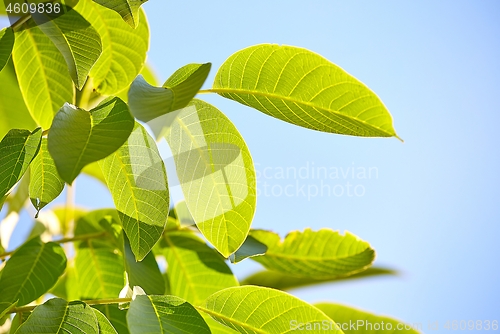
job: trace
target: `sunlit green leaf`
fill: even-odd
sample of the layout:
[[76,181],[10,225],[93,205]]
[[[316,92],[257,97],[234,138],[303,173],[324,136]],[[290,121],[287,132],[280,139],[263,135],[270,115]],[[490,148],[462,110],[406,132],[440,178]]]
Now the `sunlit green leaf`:
[[266,268],[299,277],[311,277],[317,279],[326,279],[349,275],[365,270],[370,266],[375,257],[375,253],[368,243],[348,232],[343,235],[336,231],[328,229],[323,229],[316,231],[306,228],[304,232],[294,231],[288,234],[282,242],[279,235],[273,232],[262,230],[252,230],[250,235],[268,247],[267,254],[251,258],[267,267]]
[[195,235],[190,233],[173,231],[166,233],[160,243],[168,265],[167,270],[167,277],[170,289],[169,293],[180,297],[196,305],[201,304],[208,297],[212,294],[222,289],[229,287],[237,286],[238,282],[221,256],[214,250],[206,245],[207,244]]
[[92,306],[96,309],[103,313],[117,331],[118,333],[123,334],[129,334],[128,327],[126,321],[126,317],[127,311],[120,310],[116,304],[108,304],[106,305],[98,305]]
[[59,174],[63,180],[70,184],[78,175],[84,166],[104,158],[119,149],[129,136],[134,126],[134,121],[126,104],[118,98],[110,97],[102,102],[89,112],[66,103],[56,115],[48,137],[48,146],[50,153],[54,160]]
[[93,0],[97,3],[108,8],[117,12],[123,19],[126,22],[133,28],[137,28],[139,24],[139,9],[142,4],[149,0]]
[[67,64],[70,75],[77,88],[81,89],[86,82],[88,74],[101,54],[102,50],[102,46],[100,37],[97,31],[79,13],[74,10],[69,10],[63,15],[57,15],[56,19],[45,13],[36,11],[31,15],[38,26],[51,40],[63,56]]
[[342,305],[329,303],[320,303],[313,305],[322,311],[337,323],[338,326],[347,334],[364,333],[368,334],[397,333],[419,334],[419,332],[411,327],[412,326],[388,317],[375,315],[364,311]]
[[238,332],[231,328],[218,322],[211,317],[207,315],[205,315],[204,319],[207,324],[212,332],[212,333],[223,334],[236,334],[240,332]]
[[352,275],[325,279],[316,279],[312,277],[301,277],[291,276],[290,274],[267,270],[260,271],[247,277],[242,280],[241,285],[255,285],[282,290],[289,290],[306,286],[321,284],[342,282],[348,280],[373,277],[384,275],[393,275],[397,274],[395,271],[388,269],[376,267],[371,267],[366,270]]
[[72,101],[73,93],[73,84],[67,68],[67,65],[62,55],[50,39],[37,27],[31,18],[30,20],[23,24],[22,29],[16,33],[16,39],[12,55],[20,87],[24,100],[29,111],[34,120],[44,129],[50,128],[54,116],[66,101]]
[[213,91],[223,96],[259,110],[269,115],[296,125],[319,131],[359,136],[376,137],[386,137],[397,136],[393,128],[391,115],[377,95],[359,81],[339,67],[321,56],[306,49],[295,47],[263,44],[250,47],[237,52],[228,58],[220,68],[214,81]]
[[137,260],[142,260],[160,238],[167,220],[169,209],[169,196],[166,171],[155,142],[141,125],[136,123],[133,131],[128,140],[118,151],[99,162],[122,222],[124,230],[130,241],[131,248]]
[[125,236],[124,239],[124,244],[125,268],[128,274],[129,286],[139,286],[149,295],[162,295],[165,291],[165,282],[159,268],[154,255],[153,252],[149,252],[143,260],[139,262],[137,262],[133,253],[130,247],[129,239]]
[[10,58],[14,44],[15,37],[13,31],[10,27],[3,28],[5,29],[0,30],[0,71],[3,71],[2,70],[7,63]]
[[101,94],[112,95],[119,92],[128,87],[133,80],[140,72],[145,62],[146,57],[146,53],[149,47],[149,29],[146,17],[143,11],[139,10],[140,21],[138,27],[134,29],[124,22],[121,17],[112,11],[91,1],[80,1],[75,8],[97,31],[101,37],[103,48],[101,56],[91,71],[89,76],[93,78],[93,85]]
[[129,105],[134,116],[139,120],[147,122],[167,113],[186,107],[198,92],[208,76],[211,66],[210,62],[205,64],[189,64],[179,69],[164,83],[163,87],[155,87],[151,85],[145,80],[143,76],[138,76],[131,85],[128,95]]
[[[314,326],[314,331],[306,331],[310,333],[343,333],[335,329],[333,321],[322,312],[309,304],[293,296],[281,291],[267,288],[251,286],[245,286],[225,289],[218,292],[209,297],[204,308],[199,308],[219,322],[242,333],[275,333],[279,334],[290,332],[300,324]],[[325,322],[333,325],[327,329],[322,326]]]
[[105,315],[98,310],[94,308],[92,308],[92,312],[93,311],[98,323],[99,333],[102,334],[118,334],[116,330],[112,325]]
[[32,132],[25,130],[14,129],[9,131],[0,143],[0,198],[4,197],[21,178],[38,152],[40,145],[42,132],[40,128],[38,128]]
[[0,73],[0,81],[2,84],[2,92],[0,95],[0,119],[2,120],[0,123],[0,138],[2,138],[12,129],[27,129],[31,130],[36,128],[36,124],[33,120],[25,104],[19,88],[12,60],[11,59]]
[[44,207],[58,197],[64,188],[64,181],[59,176],[54,161],[50,155],[47,146],[47,139],[42,137],[42,140],[39,153],[32,162],[30,172],[30,184],[29,189],[30,199],[33,205],[38,212]]
[[36,307],[25,323],[20,326],[16,332],[17,334],[48,333],[54,333],[61,334],[65,333],[78,334],[99,334],[99,327],[97,319],[91,307],[83,302],[79,301],[68,302],[62,299],[56,298],[49,300],[42,305]]
[[188,208],[196,223],[198,228],[223,256],[227,257],[238,249],[246,239],[255,210],[256,202],[256,184],[255,171],[251,156],[246,144],[238,131],[228,118],[216,108],[209,104],[200,100],[194,99],[187,107],[168,115],[165,137],[172,151],[178,175]]
[[148,296],[142,295],[137,297],[131,303],[127,316],[127,320],[131,334],[154,333],[163,333],[167,334],[176,333],[212,333],[203,318],[193,306],[186,301],[176,296]]
[[[140,73],[140,74],[145,80],[153,85],[158,85],[158,80],[151,66],[147,63],[145,63]],[[127,87],[118,93],[114,94],[123,100],[123,101],[128,102],[128,93],[130,89],[130,88],[133,84],[133,82],[132,82],[129,87]]]
[[66,257],[62,248],[60,245],[52,242],[43,243],[38,237],[30,240],[17,249],[7,262],[0,278],[0,302],[13,302],[18,301],[19,306],[25,305],[36,299],[48,291],[55,284],[66,268]]

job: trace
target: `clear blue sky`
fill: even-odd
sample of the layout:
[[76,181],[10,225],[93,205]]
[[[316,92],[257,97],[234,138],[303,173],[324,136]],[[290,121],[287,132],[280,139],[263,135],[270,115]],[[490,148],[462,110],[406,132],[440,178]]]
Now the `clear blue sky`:
[[[500,3],[494,0],[474,1],[289,1],[285,2],[263,1],[173,1],[151,0],[144,5],[151,25],[151,45],[148,59],[162,82],[180,66],[193,62],[213,62],[213,71],[208,81],[212,80],[216,70],[229,55],[242,48],[259,43],[274,43],[301,46],[317,52],[342,67],[372,88],[382,99],[392,113],[396,130],[405,141],[348,137],[316,132],[290,125],[218,96],[202,95],[204,99],[218,106],[236,125],[246,140],[260,173],[258,205],[253,227],[274,229],[283,236],[291,229],[326,227],[350,231],[370,242],[377,251],[377,264],[401,270],[401,276],[327,285],[293,291],[297,296],[311,302],[329,300],[341,302],[376,312],[395,316],[411,323],[453,320],[500,320],[500,241],[500,163],[498,125],[500,121]],[[94,192],[103,190],[89,182],[79,182],[77,201],[95,207],[110,204],[109,195],[97,197]],[[322,167],[361,171],[372,167],[372,178],[348,175],[344,178],[312,177],[311,173]],[[319,194],[308,199],[299,189],[311,188],[310,196],[323,185],[345,191],[342,196]],[[274,174],[286,168],[309,170],[309,177],[281,177]],[[233,267],[240,277],[260,267],[248,260]],[[290,196],[277,194],[289,184],[298,191]],[[357,187],[359,196],[348,196],[348,186]]]

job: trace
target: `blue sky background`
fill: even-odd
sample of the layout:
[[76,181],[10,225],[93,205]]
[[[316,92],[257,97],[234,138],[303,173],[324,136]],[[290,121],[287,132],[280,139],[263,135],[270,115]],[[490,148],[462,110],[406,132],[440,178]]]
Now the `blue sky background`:
[[[382,277],[294,290],[294,294],[310,302],[330,300],[397,317],[411,323],[422,323],[425,327],[429,321],[439,321],[441,333],[446,320],[500,320],[500,241],[500,163],[498,125],[500,121],[500,3],[494,0],[474,1],[290,1],[284,2],[262,1],[171,1],[151,0],[144,5],[151,28],[151,44],[148,59],[162,82],[179,67],[192,62],[213,62],[213,69],[205,87],[210,86],[217,69],[227,57],[238,50],[255,44],[274,43],[304,47],[319,53],[361,80],[379,95],[393,115],[395,127],[404,144],[395,139],[355,138],[311,131],[274,119],[254,110],[217,96],[205,95],[200,97],[220,108],[236,125],[246,140],[260,173],[309,166],[310,174],[315,168],[362,169],[375,168],[378,173],[370,179],[349,176],[345,179],[277,177],[260,178],[258,205],[253,227],[275,230],[283,236],[290,230],[302,228],[347,230],[370,242],[377,252],[376,264],[400,270],[399,277]],[[347,181],[364,196],[306,196],[299,192],[293,196],[277,195],[286,185],[320,187],[322,183],[347,191]],[[77,181],[77,202],[90,207],[110,206],[112,202],[105,189],[92,180]],[[240,278],[260,267],[249,260],[232,267]],[[264,183],[276,193],[263,194]]]

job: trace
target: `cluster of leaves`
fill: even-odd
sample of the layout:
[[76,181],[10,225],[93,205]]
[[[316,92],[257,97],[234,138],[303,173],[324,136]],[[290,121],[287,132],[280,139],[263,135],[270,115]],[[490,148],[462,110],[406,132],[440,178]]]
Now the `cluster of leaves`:
[[[321,56],[302,48],[264,44],[246,48],[230,56],[218,70],[211,89],[200,91],[210,71],[211,64],[188,64],[177,71],[160,87],[144,62],[149,46],[149,27],[140,0],[81,0],[63,15],[49,19],[29,14],[0,32],[0,138],[0,203],[8,208],[5,221],[18,216],[28,198],[41,216],[25,243],[13,252],[0,251],[0,319],[12,321],[11,333],[281,333],[297,330],[309,332],[351,332],[343,324],[360,320],[391,323],[393,328],[401,323],[336,304],[311,305],[283,291],[308,284],[389,273],[385,270],[371,267],[376,254],[368,243],[347,232],[343,235],[330,229],[293,231],[283,240],[271,231],[250,229],[256,206],[256,177],[250,151],[233,123],[218,108],[194,97],[200,92],[217,94],[287,122],[313,130],[348,135],[372,137],[396,137],[391,116],[379,98],[361,82]],[[116,208],[88,211],[76,208],[70,203],[64,208],[43,209],[83,172],[103,182],[110,191]],[[172,152],[185,201],[170,209],[168,176],[156,142],[165,138]],[[250,257],[267,268],[239,283],[227,262],[236,263]],[[166,271],[158,262],[161,258],[167,263]],[[47,217],[56,222],[56,228],[46,222]],[[26,307],[32,301],[46,302]]]

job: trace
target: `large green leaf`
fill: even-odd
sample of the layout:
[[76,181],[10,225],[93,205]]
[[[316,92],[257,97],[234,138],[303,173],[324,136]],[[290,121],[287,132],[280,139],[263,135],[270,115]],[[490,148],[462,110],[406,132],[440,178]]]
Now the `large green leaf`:
[[279,235],[273,232],[262,230],[252,230],[250,235],[268,247],[267,254],[251,258],[262,264],[268,269],[299,277],[311,277],[317,279],[326,279],[349,275],[365,270],[370,266],[375,257],[375,253],[368,243],[348,232],[343,235],[336,231],[328,229],[322,229],[316,232],[308,228],[303,232],[295,231],[288,234],[282,242]]
[[132,84],[128,93],[128,98],[131,111],[136,118],[142,121],[148,122],[167,113],[186,107],[198,92],[208,76],[211,66],[210,62],[205,64],[189,64],[179,69],[164,83],[163,87],[156,87],[152,86],[146,81],[142,75],[138,76]]
[[147,20],[143,11],[139,9],[140,15],[140,22],[137,28],[134,29],[124,22],[121,17],[114,12],[91,1],[80,1],[75,8],[97,31],[101,37],[103,49],[100,58],[92,69],[90,75],[93,79],[93,85],[101,94],[112,95],[119,92],[128,87],[133,80],[140,72],[145,62],[146,57],[146,53],[149,47],[149,30]]
[[47,146],[47,138],[42,138],[40,149],[38,154],[33,161],[31,165],[30,172],[29,195],[33,205],[38,212],[44,207],[58,197],[64,188],[64,182],[60,177],[57,171],[54,161],[49,153]]
[[[79,289],[80,298],[87,298],[91,299],[104,298],[117,298],[125,283],[124,272],[125,271],[122,251],[112,239],[114,237],[110,236],[101,238],[92,238],[78,242],[75,246],[76,255],[75,258],[75,266]],[[118,218],[115,210],[109,209],[103,209],[90,212],[80,218],[76,221],[75,236],[103,232],[107,230],[102,226],[110,220],[117,220]]]
[[183,298],[195,305],[199,305],[203,302],[212,294],[222,289],[230,287],[237,286],[238,282],[227,265],[219,254],[194,234],[183,232],[177,232],[174,231],[166,233],[160,243],[168,265],[166,273],[169,285],[169,293]]
[[93,311],[98,323],[99,330],[99,334],[118,334],[118,333],[111,323],[109,319],[107,319],[105,315],[98,310],[94,308],[92,308],[92,312]]
[[[199,309],[209,314],[217,321],[242,333],[287,333],[299,328],[299,324],[304,327],[309,326],[315,330],[307,333],[343,333],[335,328],[335,323],[321,311],[301,300],[284,292],[267,288],[251,286],[244,286],[225,289],[214,294],[207,300],[205,307]],[[326,322],[327,328],[323,327]]]
[[395,271],[388,269],[376,267],[371,267],[366,270],[352,275],[325,279],[317,279],[310,277],[301,277],[291,276],[288,274],[275,271],[265,270],[255,273],[243,279],[240,285],[257,285],[282,290],[289,290],[311,285],[342,282],[347,280],[365,278],[384,275],[397,275]]
[[159,268],[154,255],[153,252],[149,252],[143,260],[139,262],[136,260],[131,248],[128,238],[125,235],[124,239],[124,252],[125,268],[128,275],[129,287],[139,286],[149,295],[162,295],[165,291],[165,282]]
[[10,58],[14,44],[15,39],[13,31],[10,27],[7,27],[1,30],[0,31],[0,71],[3,71],[2,70],[7,63]]
[[18,334],[46,333],[67,334],[65,333],[78,334],[100,334],[99,325],[96,316],[93,311],[93,309],[83,302],[79,301],[68,302],[62,299],[54,298],[35,308],[33,312],[24,323],[20,326],[16,332]]
[[55,114],[62,107],[65,102],[72,101],[73,95],[73,86],[71,78],[68,72],[67,65],[62,55],[50,39],[36,25],[32,19],[23,24],[22,29],[16,33],[16,38],[13,53],[13,59],[19,83],[20,89],[27,107],[32,117],[42,128],[47,129],[51,126]]
[[134,120],[130,113],[127,105],[121,99],[110,97],[102,102],[95,108],[90,111],[78,108],[69,104],[64,105],[55,117],[48,138],[48,148],[55,162],[58,172],[63,180],[71,184],[86,165],[104,158],[119,149],[128,138],[134,126]]
[[334,64],[317,54],[302,48],[266,44],[262,44],[243,49],[229,57],[220,68],[215,78],[212,91],[223,96],[259,110],[269,115],[296,125],[319,131],[350,135],[374,137],[386,137],[397,136],[393,128],[391,115],[377,95],[362,83]]
[[66,257],[62,248],[60,245],[52,242],[43,243],[38,237],[30,240],[17,249],[7,262],[0,278],[0,302],[13,302],[18,301],[19,306],[25,305],[36,299],[48,291],[55,284],[66,268]]
[[36,128],[36,124],[33,120],[25,104],[22,96],[19,87],[12,60],[11,59],[0,73],[0,81],[2,84],[2,92],[0,95],[0,119],[2,120],[0,123],[0,138],[2,138],[12,129],[32,129]]
[[203,101],[195,99],[187,107],[167,116],[172,116],[166,129],[165,137],[172,151],[178,175],[187,205],[200,231],[215,247],[226,258],[238,249],[246,239],[255,210],[256,202],[256,179],[254,167],[249,150],[239,132],[229,119],[216,108]]
[[32,132],[25,130],[20,130],[16,129],[10,130],[0,143],[0,198],[3,198],[22,177],[39,150],[42,132],[40,128],[38,128]]
[[134,29],[138,27],[140,18],[139,13],[139,9],[142,4],[149,0],[93,0],[97,3],[108,8],[117,12],[123,19],[126,22]]
[[131,334],[154,333],[163,333],[167,334],[182,333],[212,333],[203,318],[193,306],[186,301],[176,296],[151,296],[139,295],[131,303],[127,316],[127,320]]
[[78,89],[82,89],[87,79],[89,73],[101,54],[102,50],[101,38],[96,30],[79,13],[74,10],[69,10],[63,15],[59,15],[55,18],[43,13],[36,12],[31,15],[40,28],[51,40],[63,56],[67,64],[69,72],[73,81]]
[[396,333],[400,333],[419,334],[419,331],[412,328],[412,326],[388,317],[376,315],[353,308],[342,305],[329,303],[321,303],[313,305],[322,311],[337,323],[338,326],[347,334],[363,333],[367,334]]
[[124,230],[130,241],[131,248],[137,260],[141,261],[149,252],[154,245],[160,238],[167,220],[169,209],[169,196],[166,172],[154,140],[140,124],[136,123],[133,131],[128,140],[118,151],[99,162],[122,222]]

